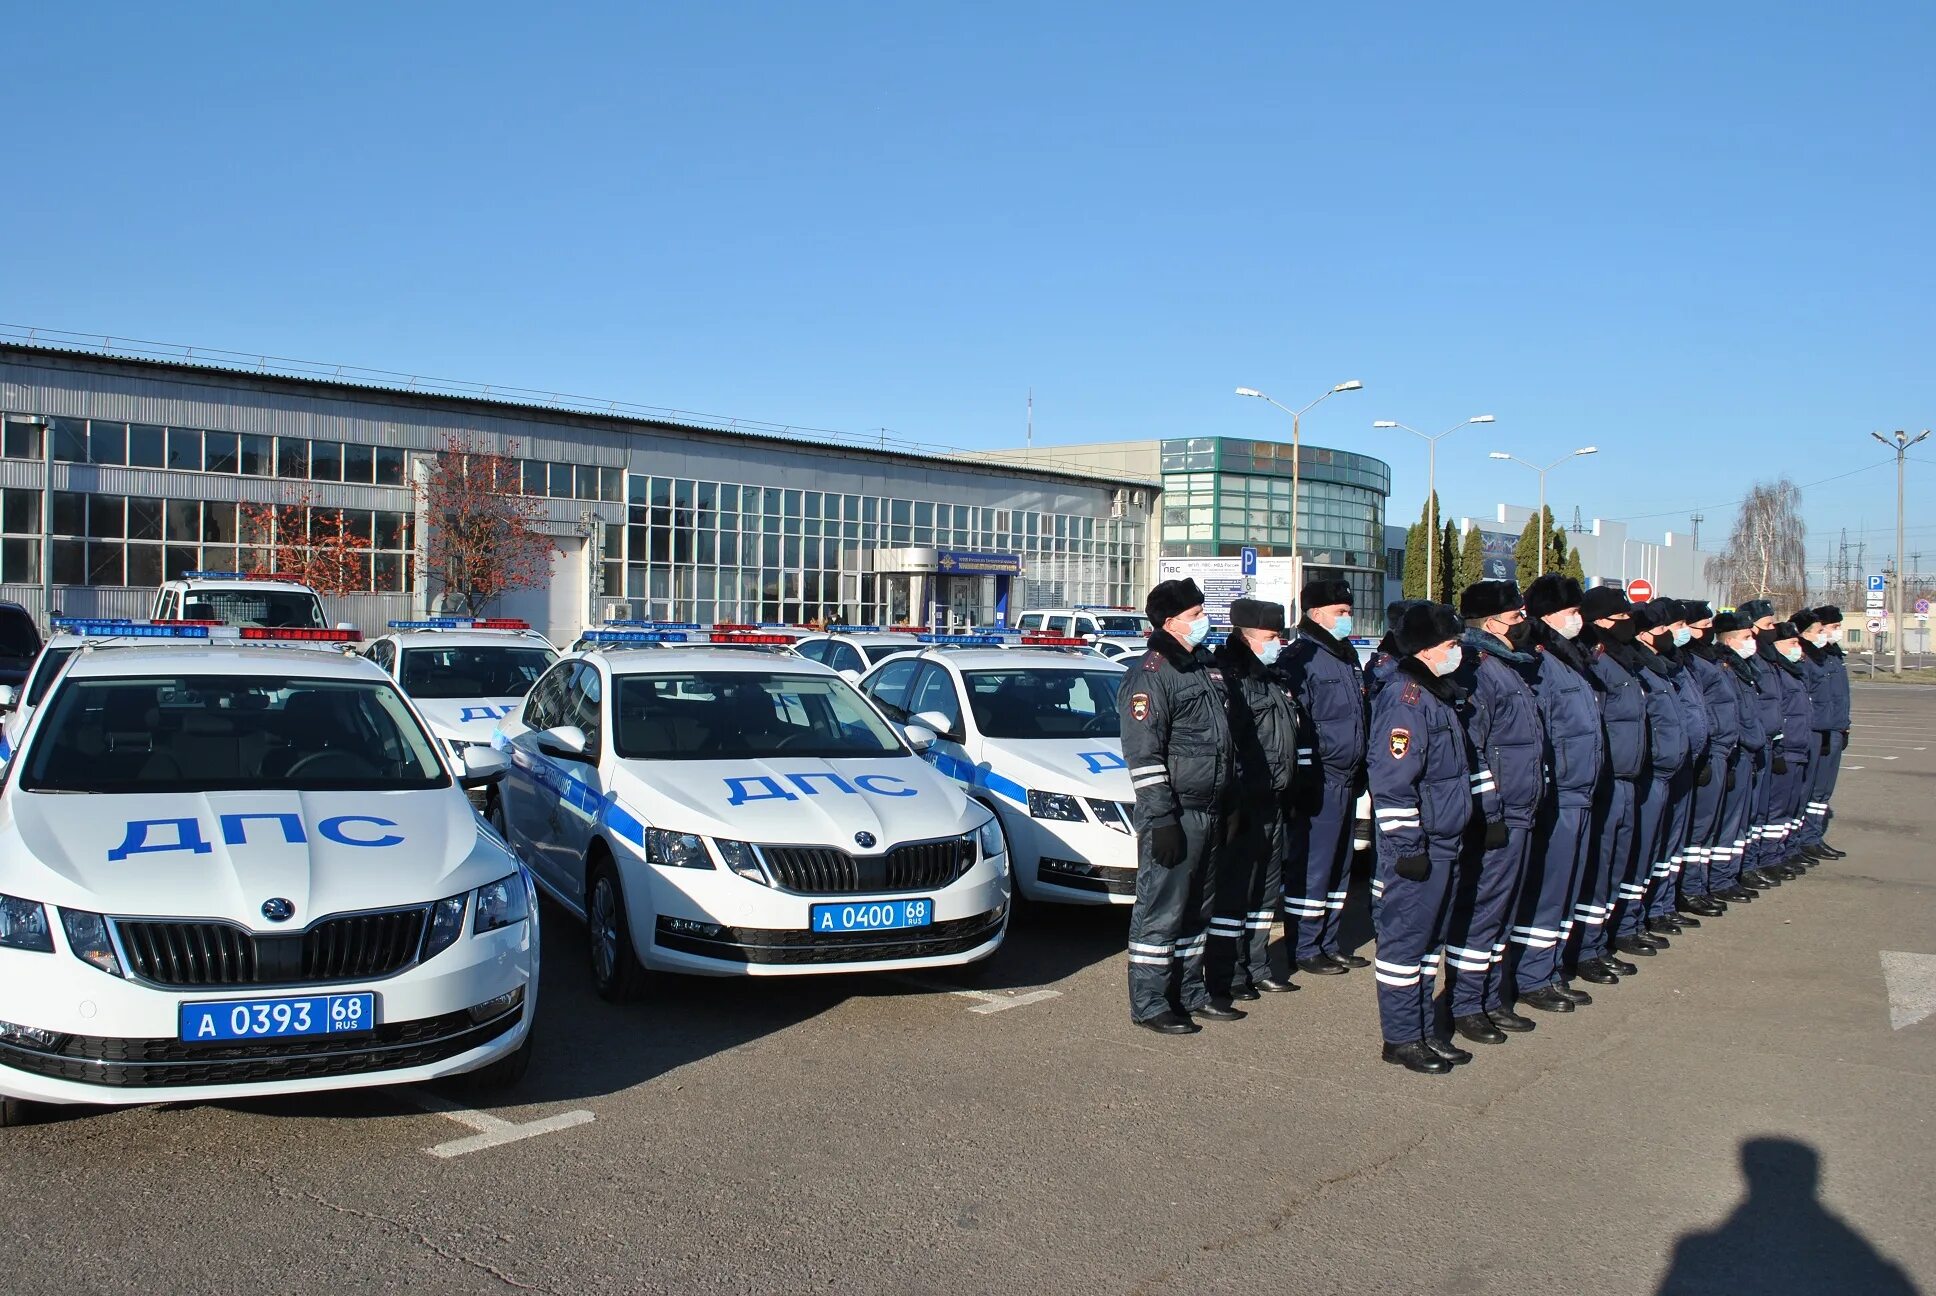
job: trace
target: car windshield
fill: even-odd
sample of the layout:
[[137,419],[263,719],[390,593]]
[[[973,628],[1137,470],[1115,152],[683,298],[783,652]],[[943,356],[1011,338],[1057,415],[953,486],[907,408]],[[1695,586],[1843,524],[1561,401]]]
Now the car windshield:
[[753,757],[878,758],[907,754],[893,732],[845,681],[835,677],[698,671],[690,673],[617,675],[614,699],[615,751],[620,757],[653,760],[721,760]]
[[239,589],[192,589],[185,594],[182,618],[191,621],[211,621],[233,626],[256,626],[282,628],[327,628],[319,601],[314,594],[298,591]]
[[40,638],[31,618],[24,612],[17,609],[0,610],[0,659],[20,661],[31,659],[39,652],[41,645]]
[[1000,739],[1065,739],[1120,736],[1116,696],[1124,674],[1117,670],[1048,670],[1022,668],[963,672],[977,729],[986,737]]
[[523,696],[556,657],[548,648],[526,645],[464,645],[406,649],[402,654],[401,683],[404,691],[417,700]]
[[1147,618],[1139,615],[1098,615],[1096,619],[1103,634],[1115,636],[1147,636],[1151,630],[1151,625]]
[[71,679],[55,693],[29,747],[21,787],[32,792],[161,793],[245,790],[414,790],[449,786],[427,737],[396,690],[387,683],[258,675],[168,676]]
[[37,662],[29,682],[25,701],[28,706],[37,706],[42,700],[67,659],[76,651],[76,646],[46,648]]
[[858,646],[870,667],[890,658],[914,654],[922,650],[923,645],[917,643],[910,645],[896,644],[886,645]]

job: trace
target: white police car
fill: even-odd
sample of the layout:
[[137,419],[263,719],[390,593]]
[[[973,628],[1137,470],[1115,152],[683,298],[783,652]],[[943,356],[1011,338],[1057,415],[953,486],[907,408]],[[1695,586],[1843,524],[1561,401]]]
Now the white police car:
[[938,734],[925,758],[998,814],[1009,843],[1015,886],[1028,899],[1084,904],[1131,904],[1135,898],[1136,846],[1130,822],[1134,794],[1122,754],[1116,700],[1124,668],[1083,650],[1000,646],[988,636],[923,636],[924,652],[883,662],[862,681],[862,690],[893,720]]
[[829,666],[851,681],[856,681],[886,658],[918,652],[922,647],[913,633],[887,631],[878,626],[830,626],[826,630],[807,633],[798,639],[795,648],[802,656]]
[[29,718],[42,701],[64,665],[83,642],[82,636],[60,627],[66,623],[57,618],[55,631],[45,642],[30,668],[24,682],[17,689],[0,685],[0,763],[10,757]]
[[639,993],[650,970],[726,975],[790,975],[964,964],[984,958],[1000,945],[1008,917],[1009,879],[1005,846],[994,816],[940,776],[838,674],[814,662],[725,648],[676,652],[591,652],[557,663],[498,729],[513,768],[490,796],[487,811],[545,890],[589,924],[592,972],[600,994],[616,1000]]
[[1081,605],[1072,607],[1034,609],[1021,613],[1016,625],[1022,633],[1082,639],[1113,657],[1146,651],[1153,626],[1142,609],[1124,606]]
[[313,587],[275,574],[254,575],[236,571],[189,571],[180,578],[162,583],[155,595],[151,615],[155,620],[207,622],[230,626],[318,629],[327,628],[322,605]]
[[547,640],[520,620],[442,618],[416,621],[394,620],[387,623],[391,633],[372,642],[363,652],[401,686],[452,753],[461,757],[469,747],[489,747],[496,722],[512,710],[558,655]]
[[109,1104],[218,1099],[412,1082],[470,1071],[487,1083],[515,1080],[526,1063],[538,965],[533,887],[501,841],[481,825],[459,785],[501,777],[506,761],[491,749],[474,750],[463,767],[450,761],[407,700],[373,665],[339,651],[266,651],[276,640],[205,628],[120,625],[98,644],[88,635],[24,729],[0,791],[0,1124],[17,1121],[31,1102]]

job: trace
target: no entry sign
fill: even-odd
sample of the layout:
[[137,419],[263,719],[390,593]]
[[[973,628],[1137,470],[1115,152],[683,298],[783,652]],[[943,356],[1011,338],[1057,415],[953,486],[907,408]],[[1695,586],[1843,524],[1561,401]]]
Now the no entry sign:
[[1630,601],[1637,603],[1649,601],[1653,595],[1654,589],[1650,582],[1644,579],[1637,579],[1628,583],[1627,594]]

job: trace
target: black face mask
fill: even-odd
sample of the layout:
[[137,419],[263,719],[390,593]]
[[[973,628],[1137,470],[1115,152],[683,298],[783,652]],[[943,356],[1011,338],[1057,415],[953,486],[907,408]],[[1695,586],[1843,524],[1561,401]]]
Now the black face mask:
[[1532,634],[1533,628],[1532,622],[1529,618],[1509,626],[1506,633],[1506,639],[1515,649],[1522,649],[1527,646]]
[[1631,644],[1639,632],[1639,627],[1630,619],[1613,621],[1609,626],[1603,628],[1604,634],[1613,641],[1620,644]]
[[1758,648],[1765,653],[1773,653],[1774,635],[1773,629],[1767,630],[1757,630],[1754,635]]

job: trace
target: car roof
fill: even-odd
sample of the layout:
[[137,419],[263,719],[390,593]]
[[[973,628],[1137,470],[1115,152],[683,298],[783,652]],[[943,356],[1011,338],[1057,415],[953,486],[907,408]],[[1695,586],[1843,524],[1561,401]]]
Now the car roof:
[[[686,674],[698,670],[765,675],[808,675],[838,677],[830,668],[794,654],[755,653],[727,646],[695,645],[687,650],[674,653],[621,653],[605,658],[609,670],[615,675],[652,674]],[[594,650],[580,655],[584,659],[604,656]]]
[[1119,663],[1098,655],[1072,652],[1059,648],[1035,648],[1023,646],[1012,648],[943,648],[922,653],[923,658],[953,663],[962,669],[1017,668],[1065,670],[1121,669]]
[[402,649],[445,646],[500,646],[553,648],[548,640],[534,630],[464,630],[428,630],[394,631],[384,637],[396,640]]
[[209,579],[179,579],[163,583],[165,587],[178,587],[191,591],[213,590],[217,591],[246,590],[281,592],[295,592],[315,595],[317,591],[301,582],[267,579],[213,578]]
[[93,641],[69,660],[68,678],[111,678],[151,674],[196,675],[219,674],[279,676],[387,681],[388,677],[368,659],[341,651],[327,651],[340,645],[198,644],[194,647]]

